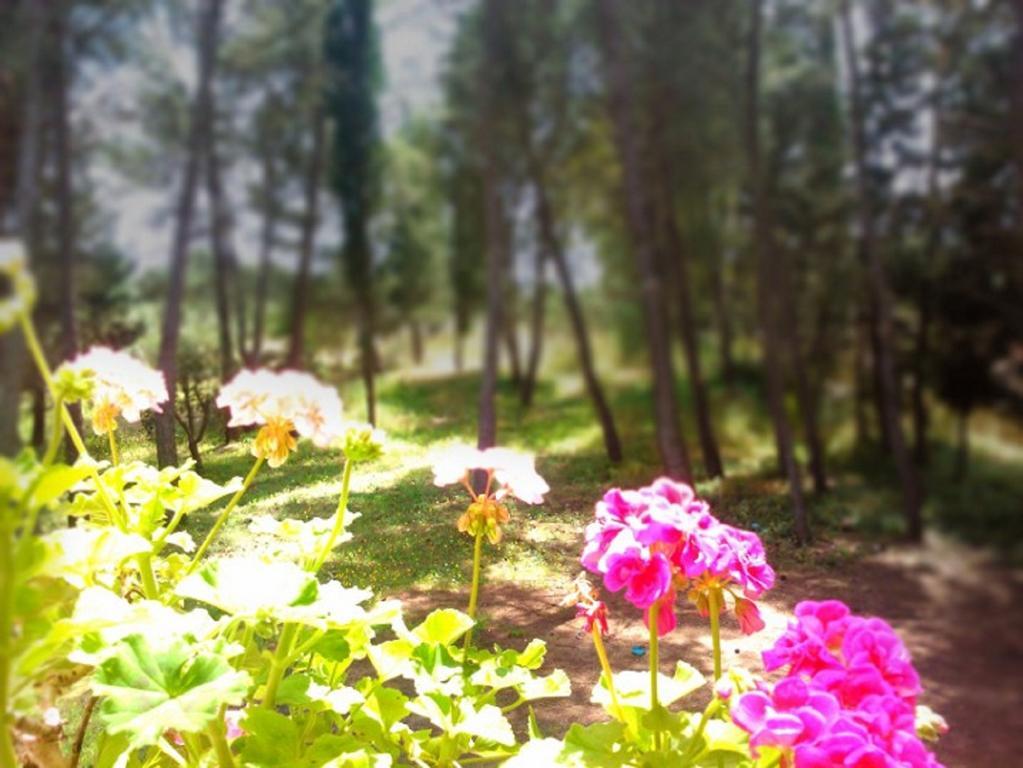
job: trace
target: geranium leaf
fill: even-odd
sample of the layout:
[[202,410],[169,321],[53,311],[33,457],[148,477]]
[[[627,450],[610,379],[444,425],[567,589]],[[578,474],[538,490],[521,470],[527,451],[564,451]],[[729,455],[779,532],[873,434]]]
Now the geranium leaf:
[[131,748],[156,744],[166,731],[198,732],[219,715],[220,706],[241,704],[252,682],[247,673],[236,671],[223,657],[207,652],[194,653],[187,642],[176,639],[161,646],[152,646],[143,635],[131,635],[120,643],[112,656],[104,661],[97,669],[92,687],[95,694],[103,698],[99,714],[109,734],[128,734]]

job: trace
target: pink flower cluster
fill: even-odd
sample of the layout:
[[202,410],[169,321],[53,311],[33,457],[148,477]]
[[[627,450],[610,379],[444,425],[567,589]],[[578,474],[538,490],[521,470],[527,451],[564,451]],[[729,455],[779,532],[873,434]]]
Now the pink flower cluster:
[[587,570],[602,575],[605,587],[614,592],[624,589],[626,598],[641,610],[658,605],[658,635],[668,634],[676,625],[674,604],[678,588],[687,588],[703,614],[707,615],[709,607],[706,597],[710,590],[731,594],[741,627],[748,634],[763,628],[764,624],[754,601],[773,586],[775,576],[758,535],[722,523],[712,515],[708,504],[697,497],[690,486],[664,478],[638,490],[610,490],[596,506],[595,521],[587,526],[582,563]]
[[804,768],[940,768],[940,764],[917,737],[915,723],[916,697],[920,691],[920,681],[903,642],[884,620],[854,616],[846,605],[838,601],[804,602],[796,606],[795,618],[781,638],[763,655],[767,671],[787,667],[788,676],[773,686],[743,694],[732,708],[732,721],[750,733],[755,756],[763,746],[783,751],[783,765]]

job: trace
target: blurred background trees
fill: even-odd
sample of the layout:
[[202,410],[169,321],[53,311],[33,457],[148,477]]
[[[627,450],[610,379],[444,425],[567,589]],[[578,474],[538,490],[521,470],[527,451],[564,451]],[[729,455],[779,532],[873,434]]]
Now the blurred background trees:
[[[522,410],[548,396],[550,381],[569,378],[588,401],[609,465],[639,461],[678,478],[728,478],[736,466],[732,401],[739,392],[753,391],[765,417],[753,425],[774,448],[767,472],[786,482],[795,537],[809,540],[811,502],[837,484],[847,456],[882,456],[901,492],[905,533],[918,538],[935,444],[952,441],[956,473],[968,472],[971,417],[979,411],[1019,419],[1023,285],[1023,8],[1009,0],[911,0],[618,2],[614,0],[69,0],[6,0],[0,4],[0,228],[25,242],[41,286],[38,320],[54,363],[93,343],[139,346],[157,359],[180,403],[155,421],[160,462],[178,462],[180,445],[197,455],[207,382],[258,364],[310,368],[344,382],[351,411],[388,427],[376,404],[379,377],[474,372],[481,446],[500,442],[496,393],[510,386]],[[14,342],[1,345],[0,448],[42,440],[45,396]],[[642,443],[619,411],[620,394],[638,380],[644,404]]]

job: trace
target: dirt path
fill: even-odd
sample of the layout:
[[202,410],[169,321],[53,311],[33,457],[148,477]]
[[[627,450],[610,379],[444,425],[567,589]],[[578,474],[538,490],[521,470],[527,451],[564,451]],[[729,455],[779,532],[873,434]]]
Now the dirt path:
[[[1023,764],[1023,722],[1018,721],[1023,699],[1023,574],[998,567],[980,552],[934,537],[921,550],[894,548],[859,561],[824,570],[782,569],[777,586],[761,604],[767,628],[756,636],[743,638],[733,620],[723,622],[724,657],[755,671],[762,670],[758,653],[781,633],[796,602],[805,599],[841,598],[859,613],[884,617],[901,633],[922,676],[926,692],[922,700],[945,716],[952,729],[936,750],[947,768],[1007,768]],[[538,586],[503,582],[485,585],[480,607],[488,622],[484,641],[517,648],[535,636],[548,642],[547,670],[562,667],[574,682],[571,699],[540,703],[536,712],[545,731],[559,735],[570,721],[592,722],[603,714],[587,700],[597,677],[597,665],[588,637],[582,634],[573,609],[559,605],[562,595]],[[681,616],[680,628],[662,641],[663,668],[668,670],[675,659],[684,659],[710,674],[710,637],[705,624],[688,605]],[[631,656],[632,645],[646,643],[646,632],[635,609],[620,599],[609,600],[613,628],[607,651],[616,670],[645,668],[645,659]],[[464,595],[443,590],[403,594],[410,614],[421,614],[435,607],[464,605]]]

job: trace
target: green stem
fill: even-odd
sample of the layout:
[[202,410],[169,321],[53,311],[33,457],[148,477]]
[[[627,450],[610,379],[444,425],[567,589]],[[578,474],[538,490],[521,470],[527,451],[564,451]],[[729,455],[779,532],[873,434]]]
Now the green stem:
[[60,415],[63,410],[64,406],[62,397],[58,396],[55,402],[55,406],[53,416],[53,424],[51,436],[47,449],[42,462],[44,466],[50,466],[55,460],[63,435],[63,422]]
[[257,473],[264,461],[264,457],[258,457],[243,482],[242,486],[233,496],[217,518],[213,526],[200,546],[186,570],[186,575],[192,573],[196,568],[207,550],[214,540],[230,514],[237,505],[254,480]]
[[592,633],[594,645],[603,673],[607,683],[613,711],[616,718],[623,723],[625,723],[624,713],[618,700],[614,682],[613,674],[602,638],[600,628],[595,621],[592,629]]
[[[81,458],[89,459],[89,453],[75,424],[54,385],[52,375],[31,320],[26,314],[21,319],[21,326],[26,344],[41,377],[54,402],[60,405],[58,413],[70,440]],[[97,470],[90,462],[89,466],[90,476],[96,487],[97,493],[108,514],[122,531],[126,530],[126,525],[102,483]]]
[[[659,646],[658,627],[659,601],[655,601],[649,608],[648,613],[649,641],[650,689],[651,697],[650,706],[653,713],[659,706],[657,686],[658,686],[658,658]],[[655,728],[653,732],[655,750],[660,751],[661,747],[661,737],[660,730]]]
[[13,600],[14,594],[13,583],[14,579],[13,562],[13,527],[7,523],[8,499],[6,494],[0,500],[0,510],[4,515],[0,520],[0,704],[3,708],[0,718],[0,767],[5,768],[17,768],[18,762],[13,744],[12,719],[10,715],[9,686],[10,682],[12,655],[10,646],[13,634]]
[[710,616],[710,620],[713,654],[714,680],[716,681],[720,678],[722,673],[721,652],[720,623],[720,616],[722,597],[720,589],[715,587],[709,590],[708,599],[708,605]]
[[297,624],[286,624],[283,629],[271,664],[262,705],[264,709],[273,709],[276,704],[276,697],[281,680],[290,660],[292,648],[298,628]]
[[215,722],[211,722],[207,728],[207,732],[217,756],[217,761],[220,768],[234,768],[234,762],[232,753],[223,729],[222,719],[220,723]]
[[112,427],[107,433],[108,437],[108,441],[112,464],[116,466],[120,464],[120,458],[114,429]]
[[329,557],[338,538],[344,530],[344,520],[349,494],[350,481],[353,462],[346,459],[343,467],[341,490],[333,528],[320,553],[309,570],[314,573],[318,572]]
[[708,705],[702,714],[701,719],[690,742],[690,746],[683,758],[684,762],[688,762],[703,752],[698,749],[700,739],[710,718],[715,714],[721,705],[721,700],[715,697]]
[[[468,614],[474,621],[476,617],[481,571],[482,546],[484,530],[481,520],[475,537],[472,580],[468,610]],[[474,626],[469,628],[466,634],[464,647],[466,654],[471,646],[471,642]]]

